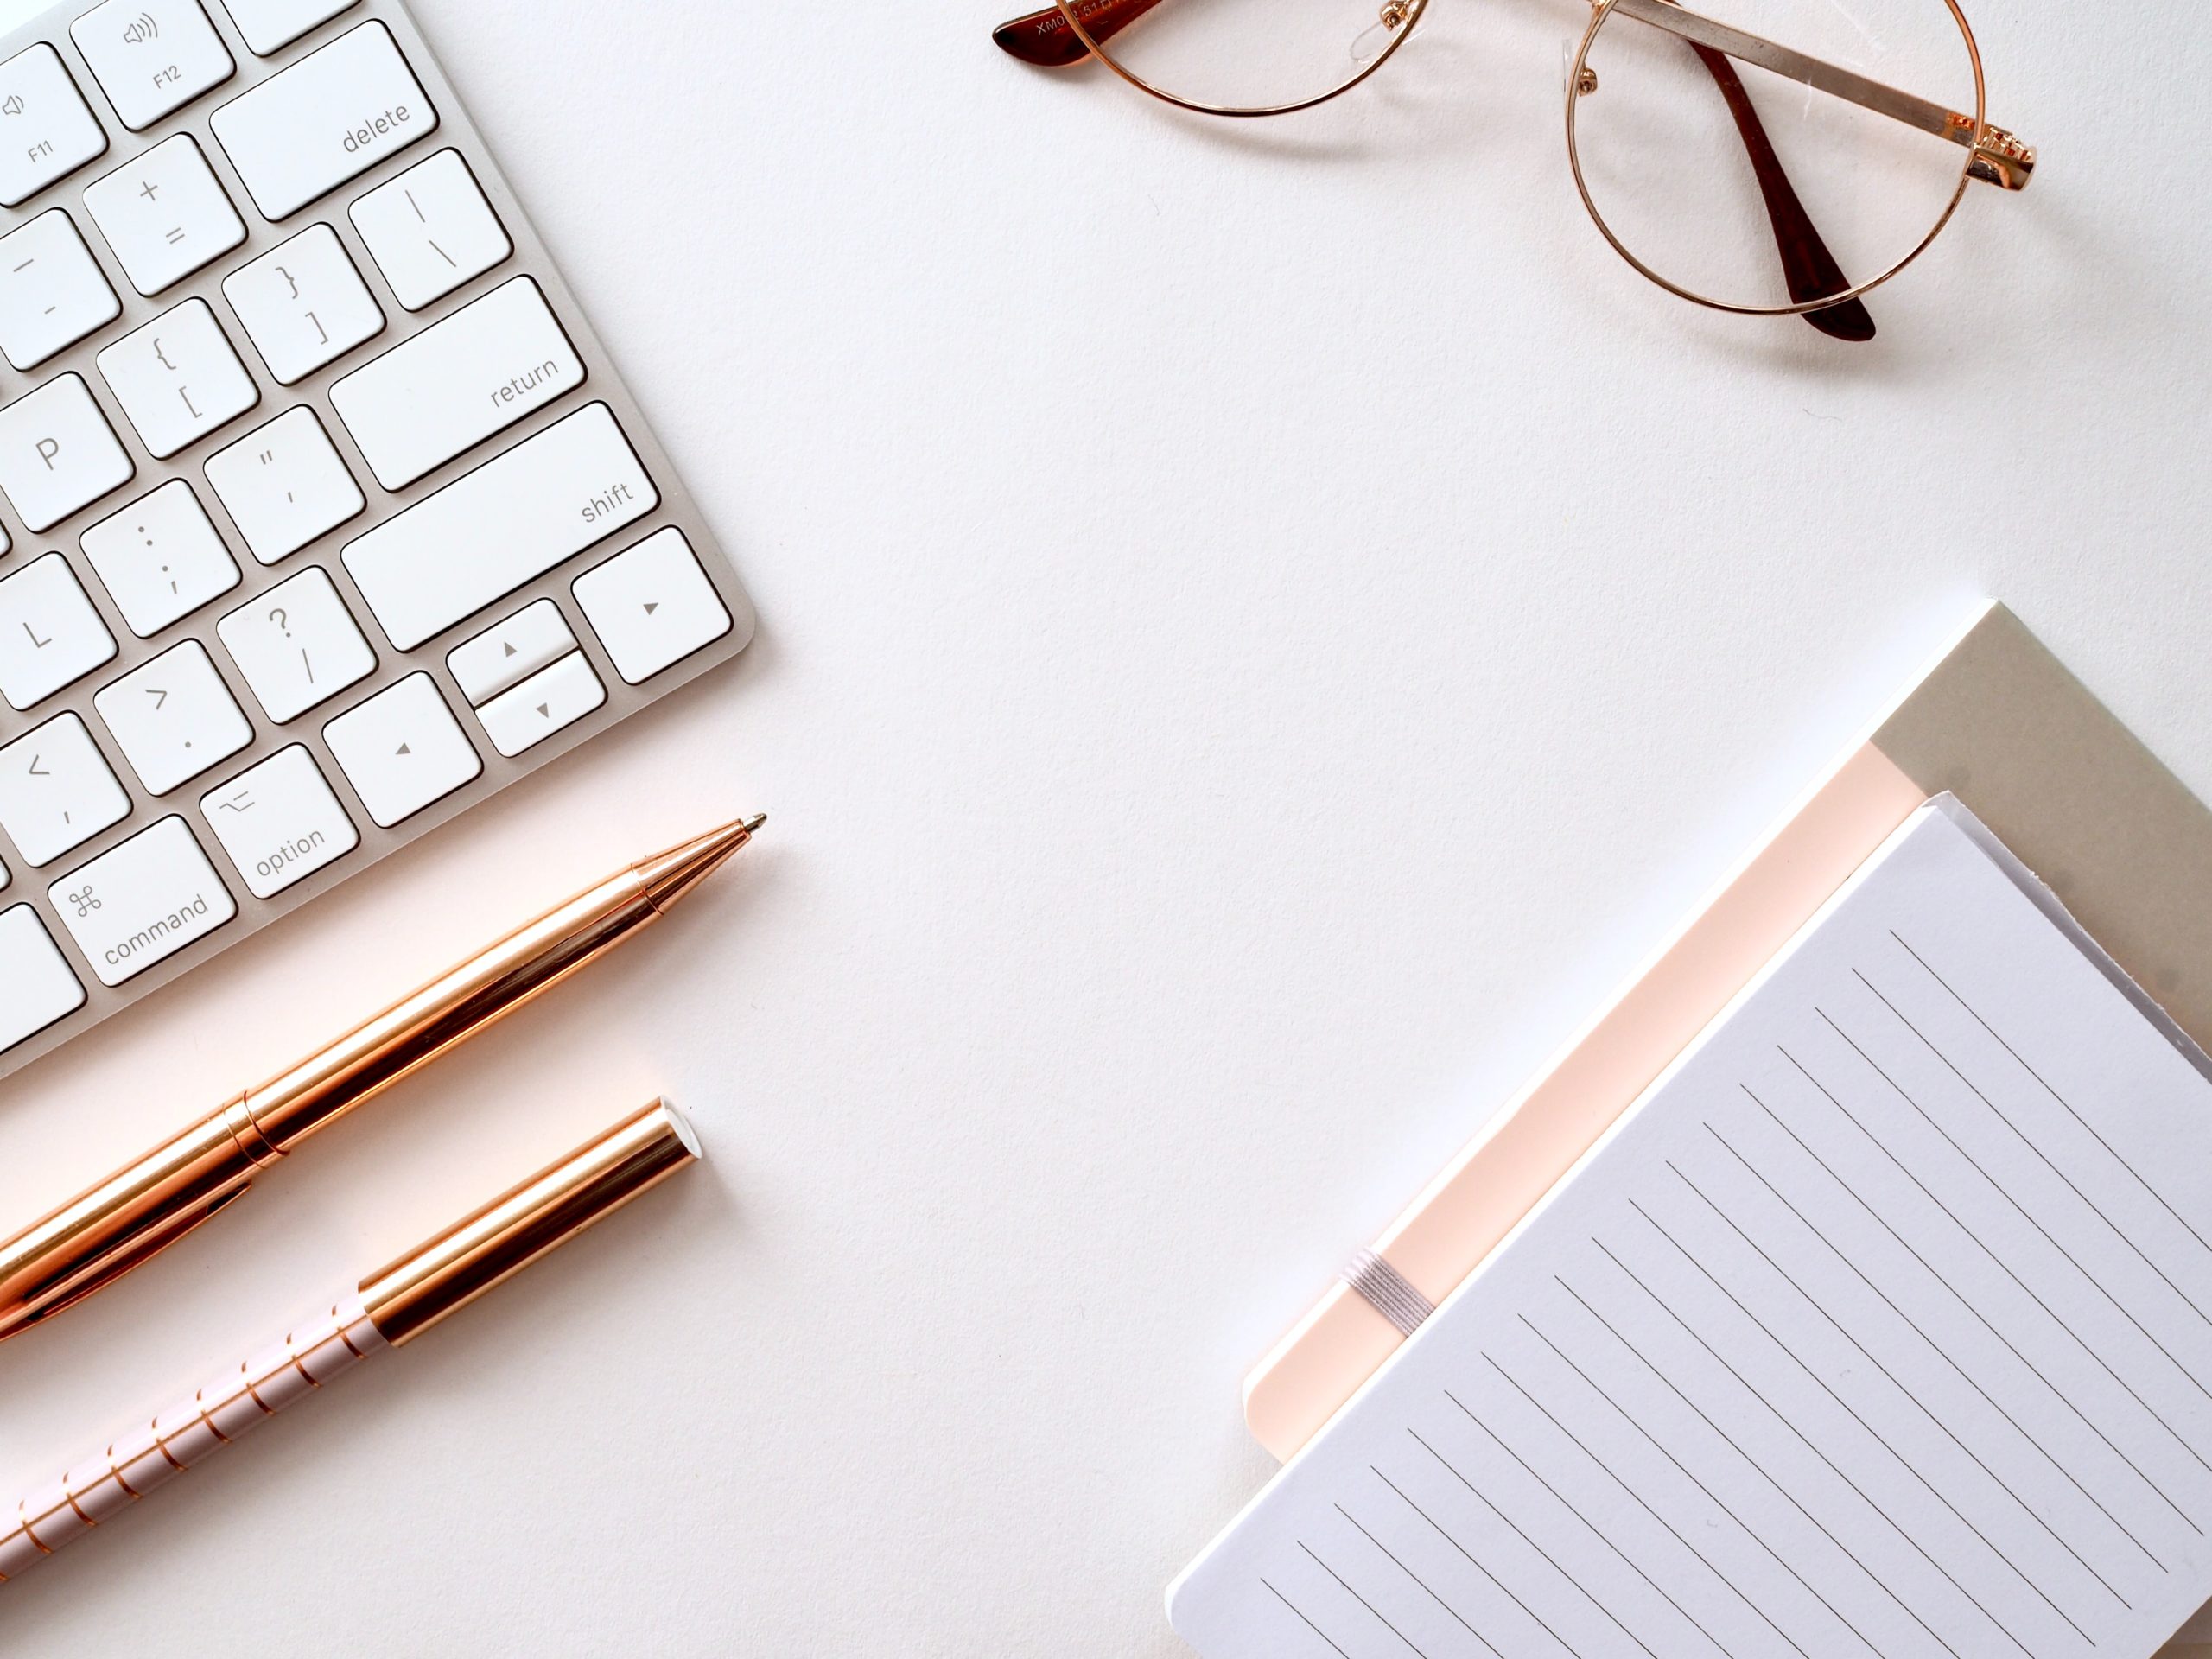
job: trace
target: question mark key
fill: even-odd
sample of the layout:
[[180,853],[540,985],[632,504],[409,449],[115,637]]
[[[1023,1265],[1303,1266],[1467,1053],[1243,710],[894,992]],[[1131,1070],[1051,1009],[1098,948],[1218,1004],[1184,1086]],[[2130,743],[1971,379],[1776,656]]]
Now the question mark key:
[[270,720],[279,724],[289,721],[374,672],[377,656],[327,572],[319,567],[305,570],[220,619],[216,631]]

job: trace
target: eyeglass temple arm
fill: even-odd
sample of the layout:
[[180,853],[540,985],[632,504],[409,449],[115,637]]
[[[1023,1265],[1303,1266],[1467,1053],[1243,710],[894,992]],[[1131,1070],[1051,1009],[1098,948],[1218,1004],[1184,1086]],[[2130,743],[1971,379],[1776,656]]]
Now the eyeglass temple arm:
[[[1729,107],[1751,164],[1770,218],[1788,290],[1794,303],[1803,304],[1846,293],[1852,286],[1797,196],[1740,75],[1728,58],[1713,48],[1690,41],[1687,43],[1711,73]],[[1862,301],[1853,298],[1802,314],[1802,320],[1816,331],[1844,341],[1863,343],[1876,337],[1876,324]]]
[[[1050,6],[1002,24],[992,33],[994,41],[1005,51],[1022,61],[1044,67],[1063,67],[1081,61],[1090,54],[1087,47],[1057,6]],[[1160,3],[1160,0],[1085,0],[1077,7],[1085,29],[1095,40],[1106,40]]]
[[1669,0],[1616,0],[1615,11],[1675,35],[1696,46],[1757,66],[1968,149],[1973,153],[1968,169],[1974,178],[2017,192],[2027,187],[2036,165],[2037,151],[2003,129],[1990,124],[1977,130],[1974,118],[1672,3]]

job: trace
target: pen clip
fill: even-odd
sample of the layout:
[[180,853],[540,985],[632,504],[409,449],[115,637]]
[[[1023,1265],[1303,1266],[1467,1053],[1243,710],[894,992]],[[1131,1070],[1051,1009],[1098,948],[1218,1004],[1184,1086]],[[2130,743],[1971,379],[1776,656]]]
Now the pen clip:
[[243,1184],[207,1205],[194,1209],[119,1242],[65,1291],[22,1315],[12,1326],[0,1332],[0,1339],[37,1325],[108,1287],[190,1233],[251,1189]]

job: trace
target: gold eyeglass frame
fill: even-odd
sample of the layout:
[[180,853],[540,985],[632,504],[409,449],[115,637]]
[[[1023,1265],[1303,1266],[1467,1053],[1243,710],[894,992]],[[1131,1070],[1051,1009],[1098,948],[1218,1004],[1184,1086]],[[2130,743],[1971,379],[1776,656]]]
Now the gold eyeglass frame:
[[[1605,25],[1617,12],[1653,23],[1646,10],[1669,6],[1672,0],[1594,0],[1592,17],[1567,76],[1566,115],[1569,162],[1576,189],[1592,220],[1613,250],[1638,273],[1668,292],[1697,305],[1731,315],[1762,316],[1802,315],[1857,299],[1889,281],[1918,259],[1949,225],[1976,174],[1981,143],[1968,145],[1955,186],[1931,228],[1916,245],[1881,273],[1842,292],[1809,302],[1783,306],[1758,306],[1725,301],[1693,290],[1664,276],[1632,252],[1605,219],[1586,179],[1580,150],[1577,118],[1580,100],[1596,88],[1587,60]],[[1942,0],[1965,44],[1974,86],[1975,106],[1971,120],[1926,101],[1789,52],[1783,55],[1865,84],[1866,97],[1834,94],[1928,131],[1924,122],[1899,112],[1909,106],[1939,111],[1945,137],[1964,131],[1978,135],[1997,131],[1986,126],[1986,80],[1978,43],[1957,0]],[[1759,38],[1717,25],[1707,40],[1679,27],[1669,29],[1681,37],[1719,49],[1719,36],[1737,36],[1739,47]],[[1887,94],[1888,106],[1869,100]],[[1807,79],[1819,90],[1834,91]],[[1760,61],[1753,55],[1738,60]]]
[[1074,34],[1094,58],[1129,85],[1163,102],[1200,114],[1234,118],[1254,118],[1294,113],[1325,104],[1356,88],[1380,70],[1410,37],[1427,7],[1428,0],[1387,0],[1380,10],[1383,24],[1392,31],[1389,42],[1372,61],[1351,78],[1330,90],[1313,97],[1278,105],[1248,107],[1214,105],[1185,98],[1150,83],[1122,65],[1112,53],[1091,35],[1080,17],[1080,0],[1056,0],[1058,10]]
[[[2035,149],[1987,121],[1986,79],[1978,42],[1958,0],[1942,0],[1965,48],[1975,92],[1972,114],[1956,111],[1689,10],[1677,0],[1591,0],[1592,15],[1567,75],[1565,114],[1569,165],[1578,196],[1605,240],[1631,269],[1663,290],[1694,304],[1721,313],[1749,316],[1802,316],[1848,303],[1887,283],[1924,254],[1955,218],[1970,183],[1981,181],[2016,193],[2027,186],[2037,162]],[[1584,170],[1577,118],[1581,99],[1597,91],[1588,59],[1605,27],[1618,13],[1675,35],[1690,43],[1756,66],[1961,145],[1965,152],[1957,182],[1926,236],[1878,274],[1834,293],[1787,305],[1758,305],[1725,300],[1694,290],[1662,275],[1629,249],[1600,210]],[[1053,0],[1059,16],[1090,57],[1135,89],[1175,107],[1209,116],[1245,119],[1294,113],[1332,101],[1366,82],[1410,39],[1427,10],[1429,0],[1385,0],[1378,18],[1391,37],[1374,59],[1342,83],[1313,97],[1268,106],[1223,105],[1186,97],[1151,82],[1128,67],[1086,25],[1083,13],[1098,9],[1097,0]]]

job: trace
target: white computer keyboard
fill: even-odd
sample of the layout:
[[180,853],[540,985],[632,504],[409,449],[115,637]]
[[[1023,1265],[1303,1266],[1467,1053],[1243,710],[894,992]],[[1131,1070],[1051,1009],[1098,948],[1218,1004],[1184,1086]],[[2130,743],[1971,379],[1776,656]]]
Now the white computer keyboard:
[[0,39],[0,1075],[14,1069],[739,650],[753,631],[747,601],[398,0],[77,0]]

